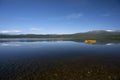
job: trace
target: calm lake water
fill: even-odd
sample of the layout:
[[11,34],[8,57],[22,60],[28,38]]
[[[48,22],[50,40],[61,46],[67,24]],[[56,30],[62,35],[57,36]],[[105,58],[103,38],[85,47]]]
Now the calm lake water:
[[[44,39],[0,39],[0,79],[3,80],[35,80],[42,79],[47,80],[47,79],[51,80],[54,79],[58,80],[62,79],[65,80],[69,80],[69,79],[68,77],[67,79],[63,77],[63,75],[65,76],[66,75],[70,77],[71,75],[74,77],[70,78],[70,79],[75,80],[78,80],[83,78],[85,80],[95,80],[95,74],[92,74],[92,71],[91,71],[91,76],[94,76],[94,77],[90,79],[91,78],[85,79],[87,78],[83,76],[82,78],[74,79],[77,75],[77,77],[81,75],[81,73],[79,74],[76,72],[78,71],[79,73],[82,68],[83,70],[86,66],[86,64],[89,71],[91,68],[91,66],[98,66],[98,69],[102,64],[104,72],[100,72],[98,76],[102,78],[99,80],[119,80],[120,78],[120,64],[120,41],[110,40],[105,40],[97,41],[97,43],[93,44],[87,44],[83,42],[85,41],[69,41],[60,39],[54,40],[56,39],[48,39],[42,38]],[[105,67],[108,67],[109,70],[105,71],[107,68]],[[97,70],[94,70],[93,73],[97,72]],[[64,72],[60,72],[65,69],[65,73]],[[78,69],[78,70],[75,71],[74,69]],[[80,67],[83,65],[84,65],[84,67]],[[87,70],[85,69],[84,73]],[[109,69],[109,66],[110,67],[112,68]],[[68,70],[68,74],[66,73]],[[90,72],[86,72],[86,73],[90,73]],[[107,75],[106,77],[103,75]],[[67,67],[67,68],[65,67],[66,65]],[[73,68],[73,71],[70,70],[72,70]],[[75,75],[72,74],[74,73]],[[57,69],[56,67],[57,65]]]

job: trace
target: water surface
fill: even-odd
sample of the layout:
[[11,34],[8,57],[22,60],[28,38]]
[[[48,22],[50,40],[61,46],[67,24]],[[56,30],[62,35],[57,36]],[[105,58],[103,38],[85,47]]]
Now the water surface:
[[81,79],[86,80],[97,80],[97,76],[98,77],[102,78],[99,80],[119,80],[120,78],[120,41],[108,40],[103,40],[99,41],[98,40],[96,44],[87,44],[82,41],[71,41],[59,39],[48,39],[44,38],[40,39],[21,39],[17,38],[19,39],[0,39],[0,76],[1,80],[6,80],[4,79],[11,80],[31,80],[29,79],[36,80],[41,79],[48,80],[46,79],[53,80],[53,79],[60,80],[70,80],[68,79],[77,80]]

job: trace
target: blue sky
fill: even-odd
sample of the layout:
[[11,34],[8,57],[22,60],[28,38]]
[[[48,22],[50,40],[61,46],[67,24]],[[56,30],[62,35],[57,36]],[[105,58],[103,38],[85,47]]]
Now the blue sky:
[[91,30],[120,30],[120,0],[0,0],[0,33],[10,33],[31,34],[67,34],[72,33],[83,32]]

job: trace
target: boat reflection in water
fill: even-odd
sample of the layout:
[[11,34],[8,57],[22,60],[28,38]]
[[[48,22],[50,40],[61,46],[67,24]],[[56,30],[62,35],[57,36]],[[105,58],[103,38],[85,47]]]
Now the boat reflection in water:
[[84,42],[87,44],[96,44],[96,40],[85,40]]

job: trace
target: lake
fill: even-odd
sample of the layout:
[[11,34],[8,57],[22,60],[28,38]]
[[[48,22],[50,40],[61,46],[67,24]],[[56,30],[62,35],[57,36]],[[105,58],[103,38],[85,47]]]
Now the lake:
[[18,38],[14,39],[0,39],[0,80],[120,80],[120,41],[112,40],[97,40],[97,42],[93,44],[88,43],[88,44],[81,40],[71,40],[57,39],[37,38],[19,38],[21,39]]

